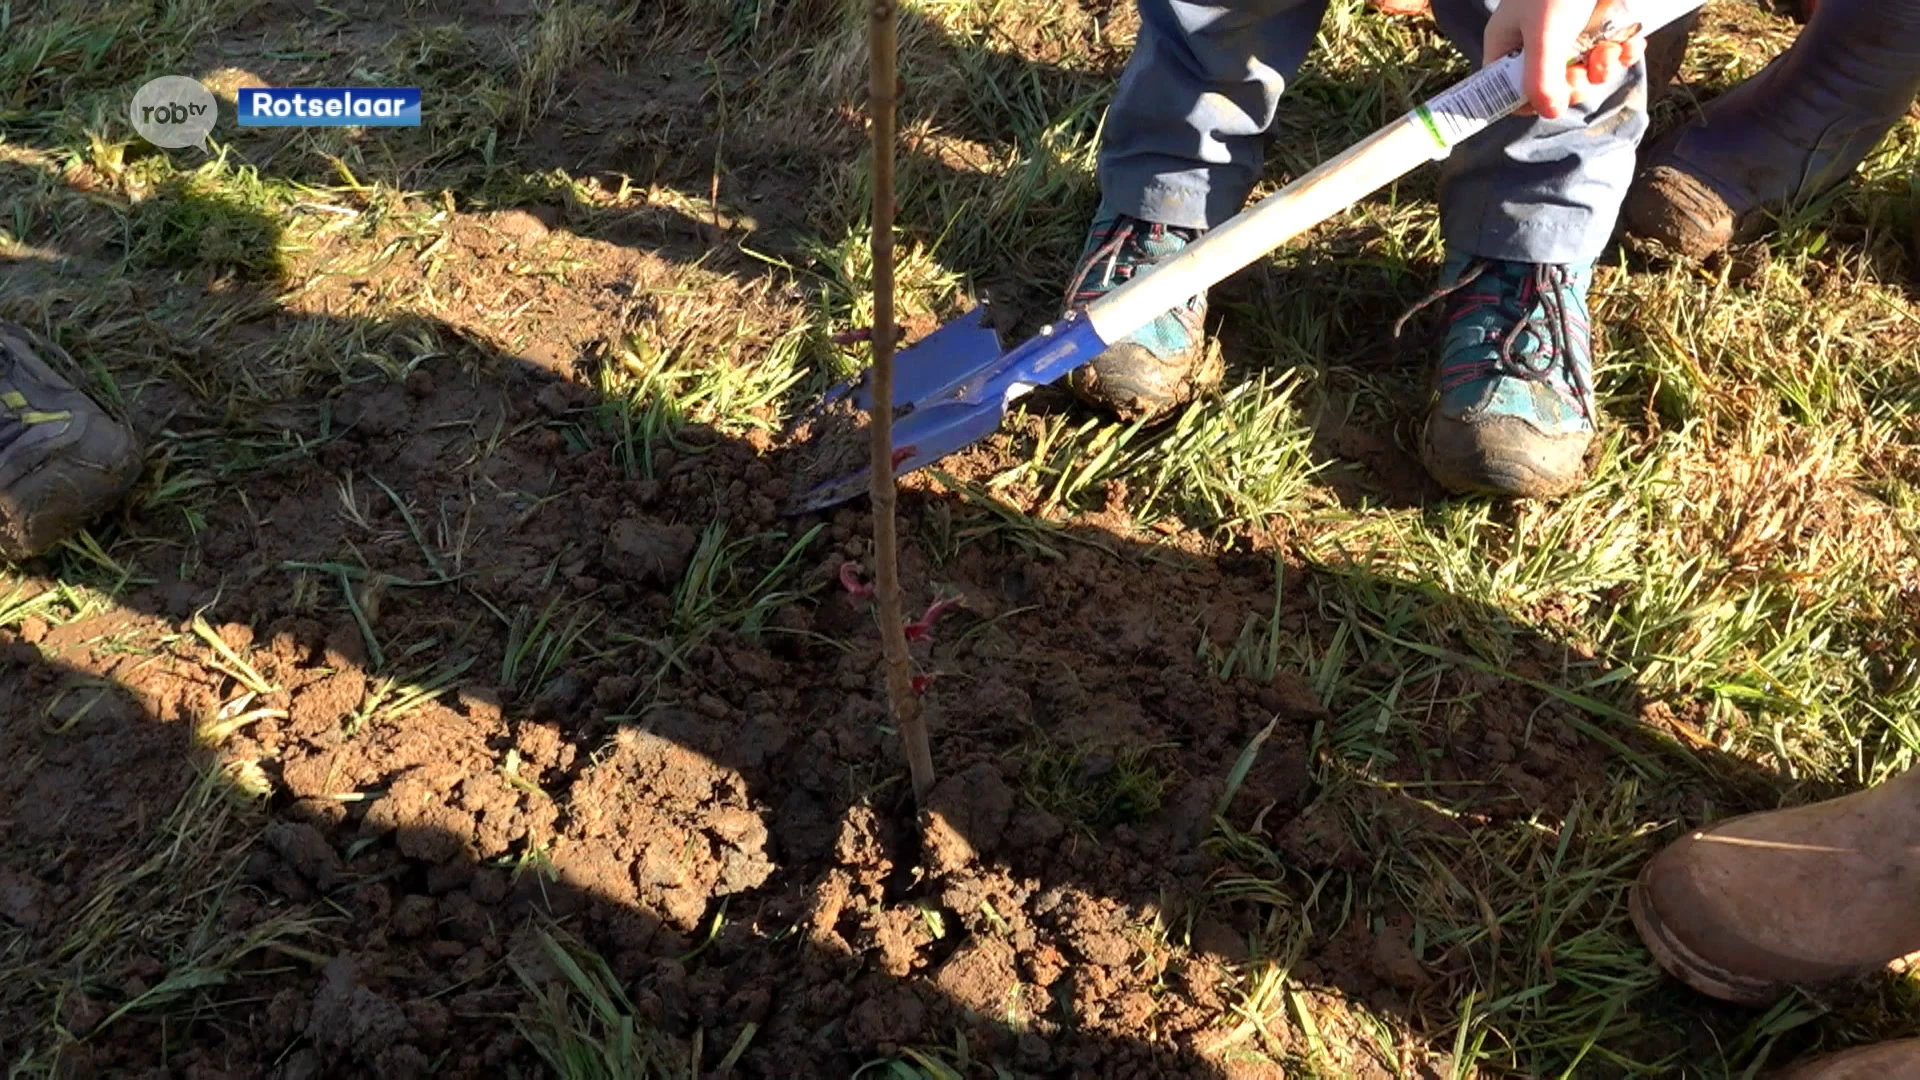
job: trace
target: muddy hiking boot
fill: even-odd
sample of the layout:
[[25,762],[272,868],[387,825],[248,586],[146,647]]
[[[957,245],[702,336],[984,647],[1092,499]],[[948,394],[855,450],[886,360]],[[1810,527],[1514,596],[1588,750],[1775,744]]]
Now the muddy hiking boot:
[[40,359],[42,354],[64,357],[55,346],[34,337],[18,327],[0,321],[0,560],[21,560],[41,554],[119,502],[137,478],[143,461],[133,434]]
[[1845,181],[1909,108],[1920,91],[1920,0],[1821,0],[1794,44],[1762,71],[1707,105],[1698,117],[1663,137],[1642,154],[1643,167],[1622,210],[1627,229],[1698,259],[1762,232],[1773,215],[1819,196]]
[[1784,1072],[1769,1074],[1764,1080],[1920,1080],[1920,1039],[1904,1039],[1872,1045],[1818,1058],[1804,1063]]
[[1452,256],[1444,264],[1441,287],[1406,313],[1395,326],[1396,337],[1416,312],[1443,301],[1446,329],[1436,373],[1436,397],[1429,410],[1421,442],[1421,457],[1430,474],[1451,492],[1547,498],[1574,490],[1584,475],[1584,457],[1596,431],[1590,322],[1586,298],[1592,267],[1536,264]]
[[1691,833],[1656,855],[1644,868],[1631,897],[1630,911],[1637,930],[1660,965],[1694,990],[1725,1001],[1754,1006],[1769,1005],[1791,988],[1867,976],[1920,948],[1920,768],[1871,789],[1818,804],[1738,817]]
[[[1069,375],[1067,385],[1079,397],[1126,420],[1161,417],[1220,381],[1224,370],[1206,348],[1203,327],[1208,304],[1204,294],[1142,327]],[[1200,231],[1149,222],[1103,209],[1094,221],[1066,299],[1067,310],[1078,310],[1133,278],[1144,266],[1177,253],[1198,236]]]

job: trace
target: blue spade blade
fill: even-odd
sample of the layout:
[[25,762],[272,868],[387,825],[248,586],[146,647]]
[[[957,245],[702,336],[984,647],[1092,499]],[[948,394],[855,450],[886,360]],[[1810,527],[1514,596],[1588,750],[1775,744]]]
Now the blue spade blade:
[[[905,406],[930,398],[940,390],[992,366],[1005,352],[997,334],[989,324],[987,307],[982,306],[939,328],[922,340],[896,354],[894,397],[897,406]],[[823,407],[851,394],[853,403],[862,410],[871,410],[864,371],[861,376],[835,386],[823,397]]]
[[[906,474],[992,435],[1000,426],[1009,401],[1036,386],[1052,383],[1098,355],[1105,345],[1084,318],[1070,319],[1055,325],[1011,351],[1000,354],[993,331],[979,326],[977,311],[898,355],[896,407],[892,436],[896,476]],[[792,499],[789,512],[800,513],[827,508],[860,496],[869,489],[871,466],[825,481]],[[995,338],[995,355],[963,365],[960,349],[977,350],[980,339]],[[828,400],[851,392],[857,405],[868,408],[864,379],[838,389]],[[941,343],[950,330],[969,330]],[[939,351],[921,353],[936,342],[941,342]]]

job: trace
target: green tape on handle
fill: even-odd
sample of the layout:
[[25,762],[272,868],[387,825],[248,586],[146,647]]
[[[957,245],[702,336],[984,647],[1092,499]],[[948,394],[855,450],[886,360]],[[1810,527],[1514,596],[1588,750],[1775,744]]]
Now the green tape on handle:
[[1522,61],[1520,54],[1514,52],[1413,109],[1413,114],[1435,142],[1439,156],[1443,156],[1455,146],[1517,110],[1525,101],[1521,85]]
[[1414,117],[1419,120],[1429,135],[1434,141],[1441,157],[1450,149],[1452,144],[1448,142],[1445,135],[1435,121],[1427,105],[1423,103],[1413,110]]

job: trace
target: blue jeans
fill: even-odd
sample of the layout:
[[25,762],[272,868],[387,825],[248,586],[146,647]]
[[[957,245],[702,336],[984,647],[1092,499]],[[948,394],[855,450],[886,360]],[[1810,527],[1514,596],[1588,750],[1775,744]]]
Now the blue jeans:
[[[1328,0],[1137,0],[1143,25],[1109,113],[1099,160],[1099,179],[1106,208],[1145,220],[1196,229],[1216,226],[1241,210],[1262,170],[1265,141],[1284,88],[1306,58]],[[1441,227],[1448,250],[1466,255],[1540,263],[1585,263],[1603,253],[1634,173],[1636,148],[1647,128],[1647,74],[1643,63],[1606,99],[1571,108],[1557,120],[1512,116],[1455,148],[1442,166]],[[1500,0],[1432,0],[1441,30],[1477,65],[1487,16]]]

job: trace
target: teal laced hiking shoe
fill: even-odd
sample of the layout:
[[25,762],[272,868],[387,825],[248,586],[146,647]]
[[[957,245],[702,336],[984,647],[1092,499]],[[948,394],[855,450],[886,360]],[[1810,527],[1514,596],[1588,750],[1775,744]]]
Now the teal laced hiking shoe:
[[[1066,384],[1083,399],[1128,420],[1159,417],[1220,381],[1224,371],[1216,355],[1206,349],[1203,328],[1207,305],[1205,294],[1142,327],[1069,375]],[[1144,266],[1180,252],[1200,231],[1152,223],[1102,209],[1094,221],[1066,302],[1068,310],[1077,310],[1130,280]]]
[[137,479],[143,460],[134,435],[53,370],[34,351],[35,344],[52,356],[58,348],[33,338],[19,328],[0,321],[0,559],[20,561],[43,553],[118,502]]
[[1584,458],[1596,432],[1590,321],[1586,298],[1592,266],[1560,266],[1454,256],[1447,258],[1440,288],[1400,320],[1396,334],[1414,312],[1444,299],[1447,329],[1437,371],[1437,399],[1430,408],[1422,440],[1422,459],[1431,476],[1452,492],[1539,498],[1565,494],[1578,487],[1584,476]]

